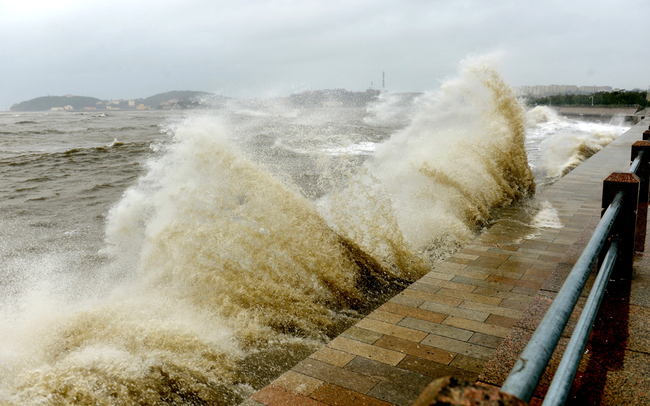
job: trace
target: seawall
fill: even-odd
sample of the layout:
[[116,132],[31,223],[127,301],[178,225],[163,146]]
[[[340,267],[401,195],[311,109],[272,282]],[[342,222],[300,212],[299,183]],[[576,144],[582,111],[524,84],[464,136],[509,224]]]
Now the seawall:
[[601,120],[610,120],[615,117],[622,117],[626,121],[636,124],[646,116],[648,110],[644,110],[638,113],[636,107],[592,107],[584,106],[580,107],[568,106],[562,106],[558,107],[554,107],[558,112],[560,114],[569,117],[574,117],[582,119]]

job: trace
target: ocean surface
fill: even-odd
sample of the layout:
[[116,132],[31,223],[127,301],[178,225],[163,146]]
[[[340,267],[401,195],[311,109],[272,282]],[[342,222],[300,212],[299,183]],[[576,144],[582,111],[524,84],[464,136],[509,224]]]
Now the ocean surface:
[[491,67],[467,66],[437,92],[416,97],[386,93],[367,108],[296,108],[271,100],[232,100],[224,106],[189,111],[0,113],[0,405],[205,405],[239,403],[430,269],[431,265],[468,242],[507,211],[514,216],[512,238],[533,234],[541,227],[561,227],[553,208],[535,195],[629,128],[618,122],[584,122],[560,117],[547,107],[526,108]]

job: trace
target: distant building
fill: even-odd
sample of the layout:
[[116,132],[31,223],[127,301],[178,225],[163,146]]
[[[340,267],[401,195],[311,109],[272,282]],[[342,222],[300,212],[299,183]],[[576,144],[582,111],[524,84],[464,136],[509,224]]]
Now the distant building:
[[82,109],[87,110],[96,110],[96,107],[85,107]]
[[590,93],[603,92],[610,92],[614,90],[611,86],[582,86],[578,88],[580,92]]
[[128,106],[134,107],[135,105],[135,101],[133,100],[129,100],[128,102]]
[[66,111],[70,111],[74,110],[74,107],[70,105],[66,105],[65,107],[64,105],[64,110]]
[[54,111],[64,111],[64,107],[51,107],[51,110]]
[[159,106],[164,110],[176,110],[181,108],[178,104],[179,100],[176,98],[167,101],[161,102]]

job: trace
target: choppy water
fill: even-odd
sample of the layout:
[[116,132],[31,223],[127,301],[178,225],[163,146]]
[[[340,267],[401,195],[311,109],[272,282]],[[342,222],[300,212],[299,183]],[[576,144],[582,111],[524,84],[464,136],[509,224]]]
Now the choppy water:
[[505,209],[520,213],[520,227],[527,233],[541,226],[559,227],[548,204],[535,201],[535,182],[542,189],[624,131],[622,126],[567,120],[542,107],[526,112],[510,90],[490,67],[470,64],[438,92],[414,98],[387,94],[367,109],[349,108],[296,109],[273,101],[234,101],[220,109],[188,112],[112,112],[104,114],[38,113],[0,113],[0,405],[236,404],[428,270],[431,264],[469,241]]

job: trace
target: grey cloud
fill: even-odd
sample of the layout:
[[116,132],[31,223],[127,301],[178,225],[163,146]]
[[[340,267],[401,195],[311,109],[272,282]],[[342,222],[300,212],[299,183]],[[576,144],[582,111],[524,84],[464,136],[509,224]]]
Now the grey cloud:
[[514,85],[553,84],[595,84],[629,88],[649,86],[650,82],[643,68],[649,62],[641,42],[650,3],[634,0],[612,2],[574,1],[313,1],[145,1],[133,2],[77,1],[58,8],[36,9],[18,15],[0,5],[0,34],[4,39],[0,55],[0,111],[19,101],[47,94],[76,94],[107,98],[134,98],[174,89],[217,91],[235,96],[290,92],[307,88],[344,88],[363,91],[373,80],[378,87],[384,70],[390,91],[435,90],[441,79],[454,74],[460,60],[469,55],[503,50],[505,55],[502,73]]

